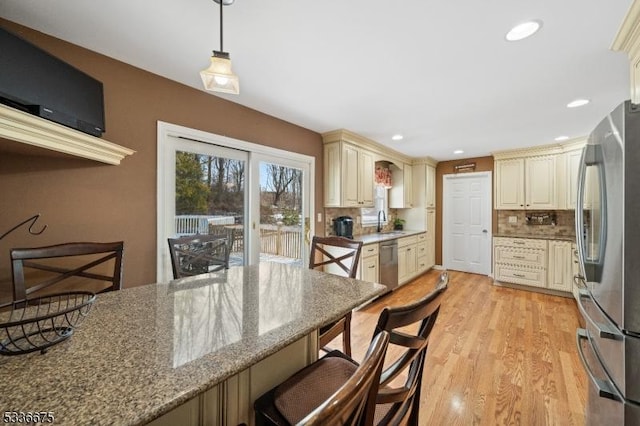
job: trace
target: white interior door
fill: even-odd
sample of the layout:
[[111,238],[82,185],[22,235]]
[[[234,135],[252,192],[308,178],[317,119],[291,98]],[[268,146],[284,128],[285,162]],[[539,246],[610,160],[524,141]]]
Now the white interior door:
[[491,230],[492,226],[491,205],[491,172],[479,172],[444,176],[443,207],[443,266],[448,269],[488,275],[491,270],[491,243],[492,239]]

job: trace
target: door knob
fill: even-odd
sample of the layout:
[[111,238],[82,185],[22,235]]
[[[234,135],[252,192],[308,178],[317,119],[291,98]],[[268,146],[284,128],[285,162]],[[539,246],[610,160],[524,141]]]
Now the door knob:
[[483,229],[482,232],[484,233],[488,233],[488,230],[487,229]]

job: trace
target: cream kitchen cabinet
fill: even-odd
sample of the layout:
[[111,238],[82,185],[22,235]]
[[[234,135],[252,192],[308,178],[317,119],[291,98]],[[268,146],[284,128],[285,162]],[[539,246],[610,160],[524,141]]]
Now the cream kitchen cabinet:
[[403,284],[407,282],[416,275],[417,267],[417,236],[411,236],[398,239],[398,280],[399,284]]
[[429,165],[425,165],[426,169],[426,208],[436,208],[436,168]]
[[573,281],[573,257],[571,248],[571,242],[567,241],[552,241],[548,242],[549,263],[548,266],[548,288],[561,291],[571,292]]
[[630,94],[631,102],[635,104],[640,103],[640,9],[640,2],[635,0],[631,5],[621,25],[611,48],[612,50],[625,52],[629,60],[630,90]]
[[495,237],[493,241],[494,245],[494,276],[496,280],[505,282],[538,287],[547,287],[547,241],[545,240],[518,238]]
[[402,164],[401,167],[392,166],[392,187],[389,194],[389,208],[410,208],[414,207],[414,198],[413,175],[412,166],[408,164]]
[[556,156],[552,155],[523,158],[517,158],[502,160],[496,160],[495,165],[496,176],[495,189],[496,209],[515,210],[555,209],[557,205],[556,192]]
[[429,250],[427,238],[427,233],[417,235],[417,239],[416,248],[417,252],[416,254],[417,262],[416,273],[419,274],[423,273],[433,265],[430,265],[428,260],[429,256]]
[[358,278],[364,281],[375,282],[379,281],[379,244],[368,244],[363,246],[359,269],[358,270]]
[[574,270],[572,245],[571,241],[500,237],[494,237],[494,278],[498,281],[554,290],[568,293],[572,292]]
[[427,247],[426,260],[427,264],[427,268],[431,268],[435,266],[435,229],[436,223],[435,214],[435,210],[429,208],[426,213],[427,219],[426,243]]
[[324,145],[324,159],[325,207],[372,207],[374,203],[374,155],[370,152],[351,144],[340,141]]
[[575,210],[577,204],[578,184],[578,174],[581,160],[582,150],[574,150],[566,153],[565,161],[566,165],[566,209]]

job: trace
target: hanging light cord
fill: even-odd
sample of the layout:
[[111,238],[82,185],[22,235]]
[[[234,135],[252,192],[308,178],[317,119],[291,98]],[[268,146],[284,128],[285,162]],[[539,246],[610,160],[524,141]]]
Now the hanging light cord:
[[223,52],[224,52],[223,45],[223,6],[224,0],[220,0],[220,51]]

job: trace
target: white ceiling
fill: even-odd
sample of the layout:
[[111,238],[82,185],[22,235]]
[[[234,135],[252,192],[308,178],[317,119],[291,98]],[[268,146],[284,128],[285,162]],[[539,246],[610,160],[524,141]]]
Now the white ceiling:
[[[629,96],[628,63],[625,54],[608,50],[632,0],[441,0],[435,1],[415,0],[391,1],[369,0],[238,0],[224,9],[224,47],[231,55],[234,71],[240,78],[240,96],[213,94],[321,133],[342,127],[412,156],[430,156],[438,160],[487,155],[496,150],[553,143],[556,136],[580,137],[589,133],[602,117]],[[219,6],[211,0],[111,0],[99,3],[83,0],[1,0],[0,16],[201,90],[200,70],[208,66],[211,50],[219,48]],[[534,36],[521,42],[505,42],[504,35],[513,25],[532,19],[543,20],[543,28]],[[583,108],[567,109],[565,104],[577,98],[588,98],[592,102]],[[401,142],[393,142],[390,137],[397,132],[406,136]],[[465,153],[457,157],[452,150],[463,149]]]

